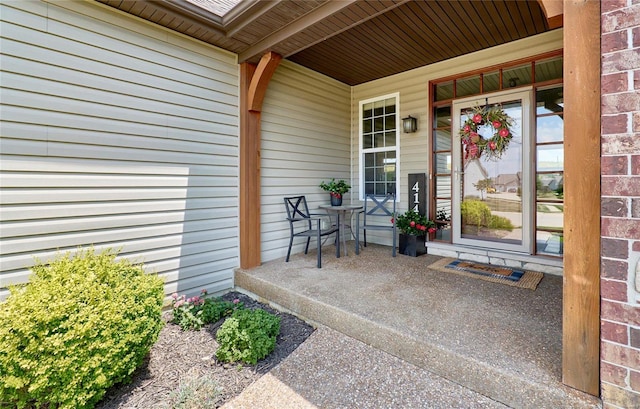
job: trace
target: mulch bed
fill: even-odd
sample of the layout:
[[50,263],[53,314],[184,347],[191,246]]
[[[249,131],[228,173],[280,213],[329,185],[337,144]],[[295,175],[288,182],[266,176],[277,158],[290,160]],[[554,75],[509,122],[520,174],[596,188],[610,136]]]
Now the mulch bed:
[[[281,330],[277,340],[275,350],[268,356],[254,366],[243,364],[231,364],[218,362],[214,355],[218,345],[215,339],[215,334],[222,321],[209,325],[198,331],[182,331],[179,326],[167,322],[144,364],[135,372],[132,383],[126,385],[119,385],[111,389],[96,407],[100,409],[158,408],[167,407],[171,394],[178,390],[181,381],[195,377],[208,376],[213,378],[222,391],[215,404],[218,408],[237,395],[284,359],[309,337],[314,330],[311,326],[293,315],[279,312],[264,304],[258,302],[246,295],[236,292],[224,294],[223,299],[229,301],[238,298],[249,309],[261,308],[281,317]],[[165,321],[171,320],[171,313],[164,313]]]

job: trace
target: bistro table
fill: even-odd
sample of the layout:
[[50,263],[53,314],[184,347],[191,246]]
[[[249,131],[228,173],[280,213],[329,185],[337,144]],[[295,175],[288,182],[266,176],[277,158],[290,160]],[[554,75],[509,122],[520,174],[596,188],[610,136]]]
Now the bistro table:
[[[363,209],[363,206],[357,205],[343,205],[339,206],[325,205],[320,205],[319,208],[331,213],[331,212],[339,214],[339,234],[342,239],[342,247],[344,250],[344,255],[348,255],[348,252],[346,244],[346,236],[345,231],[346,227],[345,221],[347,212],[349,212],[349,221],[351,218],[351,216],[355,211]],[[348,225],[349,231],[353,236],[350,224]]]

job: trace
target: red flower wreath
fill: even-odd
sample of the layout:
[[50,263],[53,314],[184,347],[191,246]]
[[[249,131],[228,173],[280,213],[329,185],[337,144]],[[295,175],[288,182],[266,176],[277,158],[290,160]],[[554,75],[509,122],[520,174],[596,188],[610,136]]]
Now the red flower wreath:
[[[465,146],[465,159],[471,159],[478,158],[484,153],[487,160],[495,160],[499,159],[507,148],[513,136],[511,127],[515,121],[505,113],[501,108],[495,106],[488,109],[481,107],[474,108],[473,111],[467,112],[468,118],[461,127],[460,132],[461,141]],[[490,126],[494,132],[492,137],[488,139],[484,139],[478,132],[480,126]]]

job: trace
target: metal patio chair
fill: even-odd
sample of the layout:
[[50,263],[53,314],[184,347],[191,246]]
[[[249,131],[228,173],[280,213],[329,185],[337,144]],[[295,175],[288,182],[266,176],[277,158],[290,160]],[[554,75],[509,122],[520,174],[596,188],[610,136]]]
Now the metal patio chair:
[[[356,254],[359,254],[360,233],[360,229],[363,229],[364,243],[364,247],[366,247],[366,230],[388,231],[392,233],[392,256],[396,258],[396,223],[390,221],[395,217],[396,209],[395,194],[389,192],[386,196],[382,197],[371,194],[366,195],[364,205],[364,209],[361,213],[363,216],[363,224],[360,226],[360,214],[356,218],[356,241],[355,246]],[[391,210],[386,207],[387,202],[391,202]]]
[[336,257],[340,258],[339,221],[339,215],[336,214],[335,222],[331,221],[328,228],[322,228],[322,219],[329,217],[325,214],[313,214],[309,212],[305,196],[295,196],[293,197],[285,197],[284,201],[287,213],[287,217],[290,227],[290,238],[287,255],[285,262],[289,261],[291,251],[294,237],[306,237],[307,239],[304,254],[308,253],[309,244],[312,237],[316,237],[317,249],[317,267],[321,269],[321,246],[322,248],[321,238],[335,233]]

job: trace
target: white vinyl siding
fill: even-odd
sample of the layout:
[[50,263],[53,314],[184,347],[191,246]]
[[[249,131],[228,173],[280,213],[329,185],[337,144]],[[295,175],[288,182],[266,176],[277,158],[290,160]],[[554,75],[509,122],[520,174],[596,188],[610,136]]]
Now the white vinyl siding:
[[[429,134],[431,126],[431,115],[429,111],[429,99],[428,87],[429,81],[530,56],[561,49],[563,40],[562,29],[553,31],[459,57],[352,87],[351,115],[357,119],[359,112],[359,102],[380,96],[396,93],[400,94],[398,111],[400,119],[410,115],[417,118],[417,133],[400,133],[400,157],[397,164],[400,168],[398,213],[407,211],[408,191],[408,173],[427,173],[427,183],[430,183],[428,176],[430,161],[428,150]],[[352,171],[357,179],[361,168],[360,158],[357,153],[359,146],[359,125],[356,119],[351,125]],[[371,236],[373,242],[390,245],[391,238]],[[358,196],[354,191],[354,198]]]
[[121,248],[121,256],[145,263],[148,272],[157,272],[165,281],[166,292],[197,293],[205,287],[213,294],[233,287],[233,269],[238,266],[238,67],[235,55],[182,36],[94,2],[67,1],[63,2],[18,1],[1,3],[1,54],[0,195],[0,298],[7,296],[6,285],[26,282],[35,256],[45,261],[58,251],[72,251],[81,246]]
[[[329,203],[329,194],[319,188],[319,184],[332,178],[347,180],[350,185],[355,185],[350,173],[350,137],[349,132],[350,120],[350,87],[346,85],[287,61],[282,61],[271,80],[265,98],[262,114],[261,168],[261,258],[263,262],[286,257],[289,238],[289,226],[287,222],[283,198],[287,196],[306,195],[311,211],[317,211],[319,205]],[[294,241],[292,254],[303,250],[301,244],[303,240]],[[355,197],[350,191],[343,197],[346,204]]]

